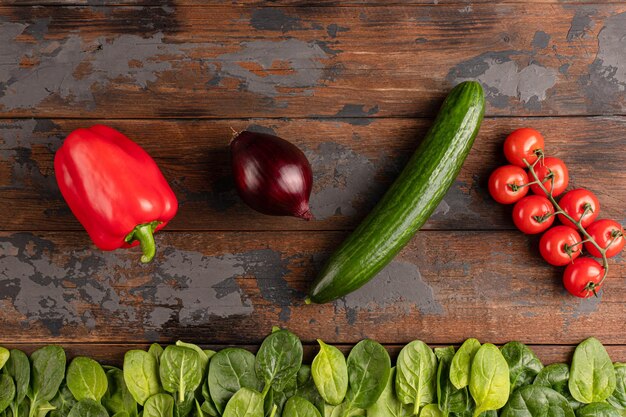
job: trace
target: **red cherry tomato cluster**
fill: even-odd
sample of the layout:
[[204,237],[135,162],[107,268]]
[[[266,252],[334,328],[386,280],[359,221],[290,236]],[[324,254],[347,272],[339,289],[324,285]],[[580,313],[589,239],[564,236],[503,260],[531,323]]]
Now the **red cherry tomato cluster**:
[[[563,277],[564,287],[574,296],[585,298],[596,295],[602,286],[608,271],[607,259],[616,255],[622,250],[626,242],[623,227],[616,221],[605,219],[596,220],[600,211],[600,204],[597,198],[591,191],[581,188],[570,190],[564,194],[569,182],[568,168],[559,158],[545,156],[543,135],[530,127],[513,131],[506,139],[504,145],[504,154],[510,164],[497,168],[490,176],[488,186],[491,196],[500,204],[513,204],[513,222],[520,231],[527,234],[544,233],[539,242],[539,249],[542,256],[549,264],[556,266],[566,266]],[[552,226],[556,216],[562,225]],[[601,258],[601,263],[591,257]],[[580,256],[585,251],[589,256]]]

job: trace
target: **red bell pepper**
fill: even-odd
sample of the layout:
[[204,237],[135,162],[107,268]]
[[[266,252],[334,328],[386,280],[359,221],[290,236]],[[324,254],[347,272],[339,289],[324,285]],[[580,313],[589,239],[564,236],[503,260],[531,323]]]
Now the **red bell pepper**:
[[176,197],[153,159],[138,145],[117,130],[100,124],[87,129],[77,129],[68,136],[55,156],[54,164],[56,178],[61,192],[71,210],[86,230],[97,247],[103,250],[109,250],[141,244],[143,255],[140,260],[147,264],[154,256],[156,251],[153,233],[164,227],[176,214],[178,206]]

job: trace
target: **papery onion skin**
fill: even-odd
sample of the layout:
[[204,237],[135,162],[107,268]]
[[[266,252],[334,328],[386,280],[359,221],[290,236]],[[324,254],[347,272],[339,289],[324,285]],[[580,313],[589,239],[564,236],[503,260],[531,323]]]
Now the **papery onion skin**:
[[236,187],[239,195],[245,203],[258,212],[269,215],[284,216],[293,216],[309,220],[313,218],[309,205],[309,198],[311,193],[313,178],[310,164],[303,152],[293,144],[279,137],[269,134],[246,131],[237,134],[230,144],[232,168]]

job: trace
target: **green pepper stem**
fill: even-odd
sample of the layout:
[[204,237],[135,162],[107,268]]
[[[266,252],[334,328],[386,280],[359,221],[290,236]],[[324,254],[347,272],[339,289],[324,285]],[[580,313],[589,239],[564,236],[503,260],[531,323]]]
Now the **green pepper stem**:
[[141,263],[149,263],[155,255],[156,251],[156,246],[153,233],[154,234],[156,227],[161,223],[157,221],[138,225],[125,237],[125,242],[130,243],[136,240],[139,241],[143,254],[141,258]]

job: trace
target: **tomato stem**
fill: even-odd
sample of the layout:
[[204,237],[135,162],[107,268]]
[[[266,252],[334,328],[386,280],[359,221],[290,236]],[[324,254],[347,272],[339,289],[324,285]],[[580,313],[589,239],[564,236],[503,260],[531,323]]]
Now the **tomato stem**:
[[590,290],[597,296],[595,289],[596,287],[600,287],[608,275],[609,265],[606,253],[610,244],[605,248],[601,247],[586,230],[582,225],[582,220],[589,211],[593,211],[593,209],[589,203],[585,204],[583,213],[578,220],[574,219],[561,208],[552,194],[553,184],[553,179],[551,190],[548,192],[543,183],[540,181],[538,176],[534,169],[539,160],[543,158],[544,154],[541,150],[536,150],[535,153],[539,158],[531,164],[524,158],[523,160],[534,180],[541,189],[546,195],[555,208],[555,211],[553,215],[560,214],[576,226],[585,238],[584,242],[588,242],[595,246],[601,255],[604,272],[602,277],[598,283],[589,282],[585,288],[591,286]]

